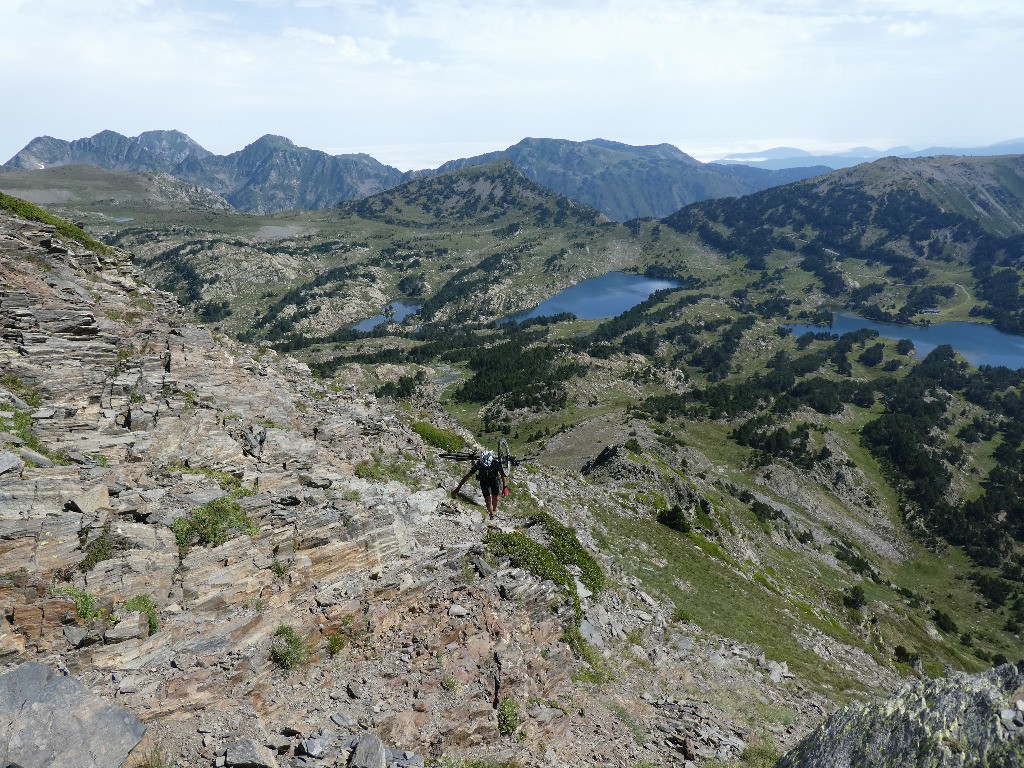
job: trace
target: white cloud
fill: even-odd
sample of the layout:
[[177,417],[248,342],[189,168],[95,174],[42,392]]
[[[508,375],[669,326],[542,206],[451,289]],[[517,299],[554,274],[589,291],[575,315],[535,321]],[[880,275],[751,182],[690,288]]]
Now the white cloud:
[[75,138],[107,127],[127,133],[158,127],[179,127],[216,152],[231,152],[266,132],[281,133],[306,146],[388,151],[410,159],[420,146],[424,161],[405,160],[407,168],[435,164],[437,151],[497,149],[528,135],[584,139],[599,136],[634,143],[672,142],[695,155],[699,147],[748,149],[778,143],[816,148],[883,141],[920,146],[957,140],[982,143],[1024,134],[1024,107],[1006,90],[1024,74],[1019,50],[1024,24],[1024,4],[1005,0],[643,0],[506,0],[482,3],[466,0],[100,0],[8,0],[0,11],[3,28],[46,32],[7,36],[0,59],[8,75],[0,87],[5,103],[15,105],[0,138],[1,161],[40,133]]
[[324,45],[335,45],[337,40],[334,36],[307,29],[291,27],[284,28],[284,36],[298,40],[318,43]]

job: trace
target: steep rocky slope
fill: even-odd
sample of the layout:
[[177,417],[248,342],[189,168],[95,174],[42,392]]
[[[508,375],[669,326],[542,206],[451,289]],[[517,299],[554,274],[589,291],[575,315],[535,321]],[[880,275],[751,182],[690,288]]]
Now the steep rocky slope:
[[[57,238],[51,228],[0,214],[0,657],[8,668],[29,660],[46,662],[138,715],[150,728],[134,759],[166,754],[186,765],[332,765],[369,752],[403,766],[457,755],[515,760],[517,765],[666,765],[734,758],[751,748],[777,749],[805,733],[831,706],[754,646],[727,642],[690,624],[623,574],[612,557],[599,558],[609,586],[597,594],[544,580],[494,553],[475,502],[448,498],[458,467],[444,467],[403,421],[407,416],[346,385],[330,388],[310,377],[306,366],[230,342],[186,323],[170,297],[144,286],[124,252],[96,253]],[[540,468],[518,481],[499,521],[503,532],[550,545],[536,510],[575,525],[584,544],[590,542],[590,510],[605,499],[602,488],[580,486],[578,473]],[[574,594],[579,599],[582,642],[566,643],[577,623]],[[771,721],[747,715],[767,709],[789,713]]]

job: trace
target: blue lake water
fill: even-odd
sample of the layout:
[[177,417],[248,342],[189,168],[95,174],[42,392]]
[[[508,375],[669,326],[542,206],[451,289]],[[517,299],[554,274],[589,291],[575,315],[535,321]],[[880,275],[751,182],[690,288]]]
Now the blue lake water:
[[358,331],[367,332],[372,330],[385,322],[389,319],[386,312],[392,311],[393,313],[390,319],[397,323],[402,321],[406,317],[415,313],[420,307],[422,303],[416,302],[405,302],[400,300],[389,303],[382,313],[373,317],[361,321],[352,326],[353,329]]
[[798,336],[809,331],[814,332],[828,331],[839,335],[865,328],[874,329],[883,337],[893,339],[909,339],[914,343],[918,356],[922,357],[939,345],[948,344],[974,365],[1005,366],[1012,369],[1024,368],[1024,337],[1004,333],[989,325],[965,322],[951,322],[937,323],[926,327],[885,323],[865,319],[851,313],[834,313],[832,326],[788,325]]
[[537,317],[544,317],[569,312],[581,319],[600,319],[618,316],[646,299],[656,291],[679,286],[677,281],[650,278],[640,275],[613,272],[583,281],[562,291],[539,304],[536,308],[507,318],[517,322]]

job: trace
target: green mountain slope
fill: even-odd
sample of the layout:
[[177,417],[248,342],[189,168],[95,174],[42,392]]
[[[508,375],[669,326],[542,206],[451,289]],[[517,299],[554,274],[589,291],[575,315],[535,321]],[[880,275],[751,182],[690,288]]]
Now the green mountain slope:
[[94,226],[112,226],[118,223],[139,222],[162,223],[171,212],[177,218],[189,212],[230,211],[232,206],[209,189],[182,181],[167,173],[122,172],[105,170],[90,164],[56,166],[32,171],[10,171],[0,175],[0,190],[42,205],[54,205],[77,212],[79,218],[88,218]]

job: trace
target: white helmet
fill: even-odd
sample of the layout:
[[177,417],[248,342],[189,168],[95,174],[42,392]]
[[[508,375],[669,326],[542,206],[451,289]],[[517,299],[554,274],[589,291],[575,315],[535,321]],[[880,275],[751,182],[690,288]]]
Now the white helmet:
[[481,466],[486,467],[490,467],[494,459],[494,455],[491,451],[487,450],[482,454],[480,458],[480,462]]

